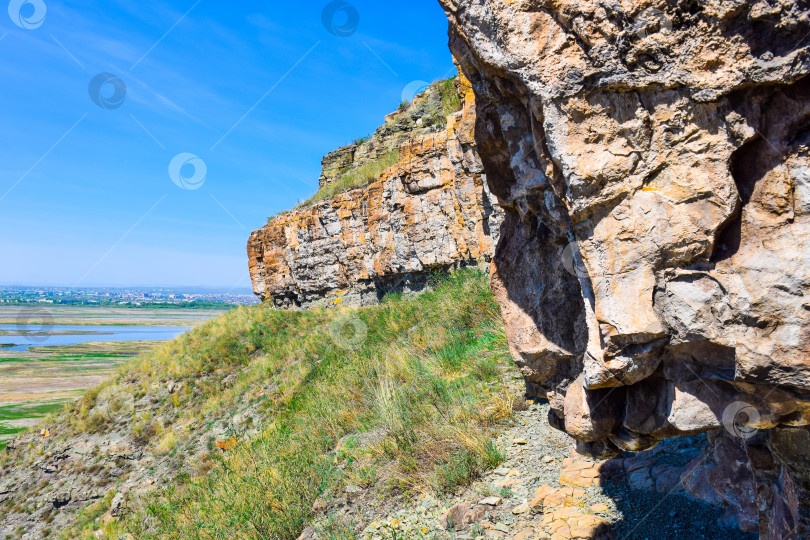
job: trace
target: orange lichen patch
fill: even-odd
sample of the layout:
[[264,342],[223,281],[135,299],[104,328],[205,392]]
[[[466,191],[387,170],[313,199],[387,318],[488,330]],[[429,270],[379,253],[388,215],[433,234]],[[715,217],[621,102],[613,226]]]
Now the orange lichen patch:
[[542,527],[552,540],[588,540],[611,537],[609,522],[597,515],[584,514],[573,508],[561,508],[543,516],[541,523]]
[[592,461],[578,457],[570,457],[563,460],[560,480],[560,484],[581,487],[587,487],[600,485],[602,476],[601,469],[604,462],[600,462]]
[[574,507],[579,507],[583,506],[583,501],[587,494],[583,490],[570,487],[565,487],[558,489],[554,489],[547,485],[544,485],[536,490],[535,495],[530,504],[532,511],[536,513],[547,513],[559,508]]
[[[333,303],[330,290],[352,288],[362,280],[364,291],[370,282],[386,283],[389,277],[402,273],[429,272],[431,268],[452,267],[458,264],[487,264],[493,253],[494,240],[500,227],[501,213],[487,209],[495,198],[488,194],[474,140],[475,113],[473,92],[469,82],[462,78],[456,84],[462,103],[462,110],[449,116],[446,129],[417,135],[405,140],[398,147],[398,162],[382,172],[366,186],[338,194],[330,199],[280,214],[251,235],[248,245],[249,268],[255,291],[264,298],[273,299],[278,307],[297,305],[296,301]],[[354,162],[349,154],[332,156],[329,163],[341,165],[324,173],[329,176]]]
[[216,447],[224,452],[233,449],[237,444],[237,440],[234,438],[230,438],[232,439],[222,440],[217,442]]

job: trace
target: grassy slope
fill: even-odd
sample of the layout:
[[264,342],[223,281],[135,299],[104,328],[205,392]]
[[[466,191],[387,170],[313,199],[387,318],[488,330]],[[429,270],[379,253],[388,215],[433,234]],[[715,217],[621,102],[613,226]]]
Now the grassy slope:
[[[296,538],[312,516],[312,503],[326,491],[348,484],[373,487],[380,497],[430,490],[449,490],[472,481],[483,469],[495,466],[502,457],[490,441],[493,428],[511,416],[515,396],[505,385],[509,357],[498,307],[490,293],[485,275],[463,270],[439,283],[435,290],[414,298],[388,297],[382,305],[373,308],[279,312],[267,306],[240,308],[204,325],[160,349],[130,363],[112,385],[136,385],[135,396],[169,380],[187,381],[183,395],[173,401],[178,416],[172,427],[155,436],[155,446],[176,453],[187,429],[242,402],[254,402],[268,415],[258,436],[249,439],[236,436],[237,446],[223,454],[212,448],[210,468],[180,479],[171,489],[153,495],[123,521],[107,523],[105,530],[112,538],[126,530],[138,538]],[[85,511],[74,529],[65,533],[67,538],[99,528],[97,518],[110,506],[107,500]],[[75,415],[82,429],[104,429],[93,416],[93,401],[98,392],[88,392]],[[208,373],[239,373],[238,381],[226,391],[205,382]],[[361,446],[360,439],[373,441]]]
[[368,185],[379,178],[384,171],[398,163],[399,159],[399,153],[396,149],[385,154],[375,161],[368,163],[342,174],[338,179],[323,186],[311,197],[307,200],[298,206],[302,207],[331,199],[340,194],[345,192],[364,187]]
[[[367,163],[355,169],[347,171],[334,181],[322,187],[310,198],[297,206],[303,207],[330,199],[342,193],[367,186],[379,178],[384,171],[398,163],[399,159],[399,154],[397,150],[392,150],[373,162]],[[439,100],[435,103],[431,103],[425,112],[424,121],[426,126],[438,126],[442,128],[446,126],[448,116],[461,110],[461,101],[455,86],[455,77],[435,82],[431,85],[438,90]],[[412,104],[404,102],[399,106],[403,109],[407,109]],[[355,141],[355,143],[364,142],[368,138]]]

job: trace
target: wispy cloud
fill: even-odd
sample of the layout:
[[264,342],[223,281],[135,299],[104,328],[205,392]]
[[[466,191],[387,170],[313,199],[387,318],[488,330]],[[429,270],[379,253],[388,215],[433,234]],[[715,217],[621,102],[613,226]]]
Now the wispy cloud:
[[215,129],[207,123],[178,104],[165,95],[155,90],[141,79],[134,76],[129,72],[126,76],[127,80],[133,82],[138,86],[150,94],[152,98],[148,98],[143,95],[136,92],[130,92],[129,97],[133,100],[151,109],[161,105],[166,109],[175,112],[196,123],[210,130]]
[[128,69],[131,71],[140,64],[143,60],[147,56],[181,23],[202,0],[196,0],[192,6],[181,16],[177,20],[144,54],[136,60],[134,64]]

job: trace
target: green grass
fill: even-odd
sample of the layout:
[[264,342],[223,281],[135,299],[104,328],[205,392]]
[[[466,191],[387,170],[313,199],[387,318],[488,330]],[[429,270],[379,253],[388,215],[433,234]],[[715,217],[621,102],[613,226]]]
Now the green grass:
[[430,107],[427,117],[426,124],[436,126],[445,127],[447,123],[447,117],[461,110],[461,100],[455,85],[455,77],[435,82],[432,86],[438,90],[439,96],[439,103]]
[[[4,422],[33,418],[41,418],[51,414],[63,411],[70,400],[67,399],[46,402],[28,403],[0,406],[0,436],[13,435],[29,429],[24,427],[13,427],[9,426]],[[0,450],[4,449],[6,445],[6,441],[0,441]]]
[[448,460],[437,468],[436,475],[438,486],[445,491],[451,491],[459,486],[467,485],[480,476],[482,472],[497,467],[505,458],[502,452],[490,441],[485,447],[483,452],[468,450],[452,455]]
[[373,134],[370,134],[365,136],[357,138],[352,141],[352,144],[357,145],[361,145],[367,142],[371,139],[372,135]]
[[399,160],[399,155],[398,151],[394,150],[383,155],[375,161],[367,163],[355,169],[349,171],[341,175],[335,180],[322,187],[309,199],[299,206],[307,206],[319,202],[330,199],[341,193],[366,186],[379,178],[384,171],[396,164]]
[[12,405],[0,406],[0,422],[14,420],[43,416],[51,413],[60,411],[65,408],[65,404],[67,400],[58,400],[50,402],[29,404],[25,403]]
[[[202,326],[158,350],[130,362],[111,387],[137,380],[136,396],[167,380],[185,380],[187,393],[181,401],[181,416],[204,424],[212,411],[220,414],[245,401],[259,403],[270,416],[259,436],[240,443],[224,455],[212,451],[213,469],[203,474],[188,476],[148,499],[145,505],[122,522],[107,524],[111,538],[128,531],[138,538],[296,538],[312,517],[311,504],[328,489],[337,490],[347,483],[371,487],[381,498],[391,493],[450,490],[467,483],[503,459],[490,440],[495,429],[511,416],[515,395],[508,389],[506,371],[511,364],[499,312],[484,275],[465,269],[443,280],[434,290],[417,297],[390,296],[377,308],[280,312],[267,305],[240,308]],[[86,393],[74,414],[87,430],[107,429],[90,419],[97,390]],[[238,382],[226,390],[204,380],[208,374],[238,373]],[[257,391],[270,386],[275,389],[271,396]],[[182,439],[181,420],[176,423],[176,436]],[[371,442],[359,444],[365,433]]]
[[[341,193],[366,186],[378,178],[384,171],[398,162],[399,158],[398,151],[392,150],[375,161],[345,172],[334,181],[322,187],[309,199],[298,205],[299,207],[306,206],[330,199]],[[441,128],[446,127],[448,116],[461,110],[461,100],[455,85],[455,77],[435,82],[430,86],[438,92],[438,100],[434,100],[421,105],[426,108],[422,112],[426,127],[433,126]],[[404,111],[413,106],[409,101],[402,101],[399,106],[399,111]],[[367,142],[373,135],[371,135],[354,140],[355,145]],[[270,216],[269,221],[274,218]]]

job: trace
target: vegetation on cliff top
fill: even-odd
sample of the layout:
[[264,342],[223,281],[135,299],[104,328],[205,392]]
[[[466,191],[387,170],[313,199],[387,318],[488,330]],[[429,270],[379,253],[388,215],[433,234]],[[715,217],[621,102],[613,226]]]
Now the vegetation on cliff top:
[[461,110],[461,100],[455,84],[456,77],[451,78],[439,81],[433,84],[433,87],[437,89],[439,96],[438,108],[431,110],[431,115],[427,122],[430,125],[439,125],[444,128],[447,123],[447,117]]
[[[298,205],[298,208],[331,199],[340,194],[351,190],[364,187],[378,179],[385,170],[397,164],[399,160],[399,154],[397,149],[393,149],[380,156],[375,160],[346,171],[337,179],[323,186],[311,197]],[[428,99],[413,111],[414,115],[422,120],[422,128],[429,128],[444,129],[447,124],[447,117],[461,110],[461,100],[455,83],[456,77],[434,82],[426,92],[431,92],[436,95]],[[405,113],[412,109],[413,103],[405,101],[399,105],[399,111]],[[374,138],[374,134],[354,140],[354,144],[363,144]]]
[[323,186],[309,199],[299,206],[305,206],[333,198],[337,195],[351,190],[361,188],[368,185],[379,178],[384,171],[398,163],[399,159],[399,152],[396,150],[392,150],[379,157],[377,160],[364,164],[341,175],[338,179]]
[[[103,523],[97,519],[110,507],[107,499],[86,510],[68,537],[102,528],[111,538],[126,531],[140,538],[296,538],[311,518],[314,500],[341,494],[347,485],[372,488],[381,498],[430,490],[451,490],[499,463],[502,454],[491,442],[492,430],[511,416],[517,397],[507,386],[509,355],[499,310],[489,290],[486,276],[473,271],[460,271],[436,284],[435,290],[416,297],[388,296],[381,305],[369,308],[280,312],[267,305],[239,308],[132,362],[107,387],[136,381],[135,396],[170,381],[183,381],[183,392],[164,406],[178,410],[174,425],[140,430],[157,452],[188,452],[182,446],[194,426],[204,425],[209,414],[223,414],[239,402],[254,401],[268,414],[256,437],[233,436],[224,453],[210,446],[210,465],[197,473],[181,475],[174,486],[150,496],[123,520]],[[87,393],[73,416],[84,430],[106,430],[93,415],[99,390]],[[236,372],[239,378],[226,389],[206,378],[209,373]]]

